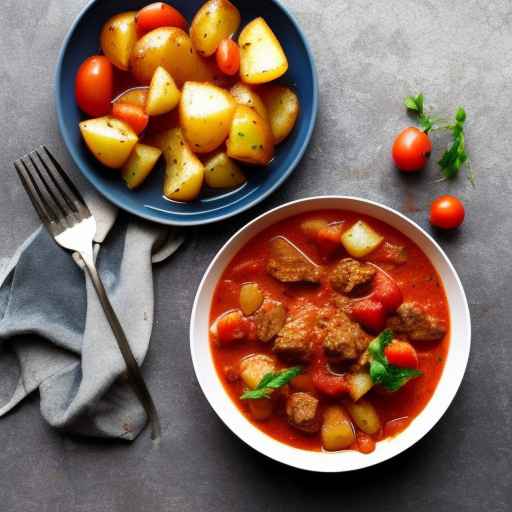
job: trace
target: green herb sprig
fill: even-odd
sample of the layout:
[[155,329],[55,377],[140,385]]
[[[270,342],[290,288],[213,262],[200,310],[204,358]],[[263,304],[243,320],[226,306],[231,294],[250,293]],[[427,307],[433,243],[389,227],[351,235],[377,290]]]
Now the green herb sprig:
[[402,368],[389,364],[384,352],[385,347],[390,344],[393,338],[393,334],[391,330],[385,330],[369,344],[368,350],[370,357],[370,377],[375,384],[380,384],[388,390],[393,392],[398,390],[403,386],[411,379],[423,375],[422,371],[406,368]]
[[243,400],[255,400],[263,398],[269,398],[273,390],[280,388],[285,385],[302,372],[302,368],[299,366],[283,370],[279,372],[270,372],[265,375],[254,390],[246,390],[239,398]]
[[466,119],[466,113],[463,107],[459,107],[455,115],[455,119],[453,124],[445,122],[440,118],[431,116],[426,114],[424,108],[424,95],[420,93],[418,96],[406,96],[404,103],[407,109],[417,114],[420,127],[427,134],[432,131],[447,130],[451,132],[452,136],[452,142],[450,146],[443,154],[438,163],[441,169],[443,179],[452,179],[456,177],[466,162],[468,163],[468,178],[472,185],[475,186],[475,179],[474,174],[471,168],[465,146],[465,140],[464,127]]

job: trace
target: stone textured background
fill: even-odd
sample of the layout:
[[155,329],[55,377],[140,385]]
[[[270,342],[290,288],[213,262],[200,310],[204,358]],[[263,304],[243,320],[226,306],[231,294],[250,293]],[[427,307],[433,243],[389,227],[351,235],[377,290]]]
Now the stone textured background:
[[[264,511],[320,509],[398,511],[507,511],[512,509],[512,313],[512,279],[511,156],[512,6],[508,0],[373,0],[285,0],[300,21],[316,54],[322,100],[317,127],[309,152],[290,180],[263,204],[235,220],[219,225],[215,232],[207,228],[193,231],[186,247],[157,273],[157,319],[145,372],[161,411],[166,439],[159,452],[151,450],[147,436],[131,446],[70,439],[50,430],[40,418],[37,399],[33,397],[0,423],[0,509],[18,512],[215,511]],[[294,471],[264,458],[245,446],[227,430],[210,409],[195,380],[188,350],[188,321],[195,289],[207,264],[229,235],[253,216],[287,200],[318,194],[334,193],[358,195],[379,201],[404,212],[428,230],[428,207],[433,196],[449,191],[465,199],[468,215],[464,227],[457,234],[435,235],[457,267],[467,292],[473,320],[473,348],[466,377],[455,402],[433,431],[408,452],[378,467],[353,474],[325,476]],[[53,100],[53,75],[58,51],[68,27],[86,1],[82,0],[2,0],[3,29],[0,33],[0,117],[3,181],[0,191],[0,258],[3,263],[36,226],[36,217],[11,167],[11,161],[38,144],[47,142],[79,180],[59,138]],[[390,165],[389,151],[394,134],[409,123],[401,103],[405,94],[424,90],[429,105],[449,113],[462,103],[468,111],[467,140],[478,182],[474,191],[463,177],[451,184],[433,184],[438,172],[434,164],[418,178],[403,178]],[[12,362],[6,353],[0,357],[0,371],[13,371]],[[0,390],[1,401],[9,390]]]

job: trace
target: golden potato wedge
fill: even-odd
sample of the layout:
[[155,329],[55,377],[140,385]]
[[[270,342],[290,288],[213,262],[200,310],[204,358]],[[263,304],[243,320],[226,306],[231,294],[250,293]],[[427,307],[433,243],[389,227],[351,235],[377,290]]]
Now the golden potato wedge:
[[229,157],[251,164],[258,165],[265,165],[271,161],[274,149],[273,138],[269,123],[260,116],[251,108],[244,105],[238,105],[234,115],[227,143],[227,153]]
[[250,389],[255,389],[265,375],[275,370],[276,366],[275,360],[270,356],[263,354],[253,354],[242,359],[240,363],[240,375],[245,385]]
[[350,255],[357,258],[361,258],[367,255],[376,249],[383,242],[383,237],[372,229],[368,224],[361,220],[360,220],[342,235],[341,240],[342,244]]
[[374,406],[366,400],[362,399],[356,403],[352,402],[348,402],[345,404],[348,412],[354,422],[360,430],[368,434],[375,434],[381,429],[381,423],[378,414]]
[[122,176],[129,189],[134,189],[140,186],[154,168],[162,153],[160,149],[144,144],[137,143],[131,153],[127,161],[122,168]]
[[368,392],[372,388],[374,384],[371,377],[367,371],[362,371],[355,373],[350,376],[350,390],[349,394],[354,401],[358,400]]
[[205,168],[205,181],[207,185],[213,188],[232,188],[240,186],[247,181],[238,164],[228,157],[224,150],[210,157],[204,164]]
[[275,142],[277,144],[284,140],[294,128],[300,111],[299,100],[295,92],[288,87],[274,84],[262,88],[261,96],[267,111]]
[[157,67],[161,66],[172,76],[177,86],[181,87],[187,80],[206,81],[211,81],[214,76],[213,68],[197,54],[192,45],[190,37],[181,29],[174,27],[161,27],[149,32],[136,42],[131,54],[130,65],[132,73],[137,81],[143,84],[149,84]]
[[225,90],[212,84],[193,82],[186,82],[183,88],[180,104],[180,120],[184,136],[195,153],[207,153],[213,151],[225,141],[228,135],[236,106],[236,102],[230,94]]
[[144,109],[146,102],[149,88],[145,86],[140,87],[136,87],[129,89],[118,96],[113,100],[113,103],[125,103],[140,107]]
[[254,109],[262,118],[266,120],[268,119],[267,110],[259,94],[254,91],[249,85],[239,82],[233,86],[230,91],[231,95],[235,98],[235,100],[238,104],[245,105]]
[[329,451],[336,451],[348,448],[355,442],[355,434],[354,429],[349,417],[341,406],[332,405],[325,410],[321,432],[322,446]]
[[196,199],[200,192],[204,177],[204,168],[202,163],[193,153],[184,138],[180,128],[174,128],[165,134],[165,139],[161,142],[166,163],[166,167],[164,185],[164,194],[168,199],[187,202]]
[[227,0],[208,0],[197,12],[192,22],[190,29],[190,34],[193,45],[199,54],[206,57],[213,55],[217,49],[222,40],[229,37],[237,31],[240,24],[240,14],[238,10],[232,3]]
[[169,112],[175,108],[179,103],[181,96],[181,92],[177,87],[172,77],[163,67],[159,66],[156,70],[151,80],[145,108],[147,114],[151,116],[161,115]]
[[103,26],[100,37],[100,42],[103,53],[108,57],[112,64],[122,70],[129,70],[130,56],[137,40],[137,33],[135,20],[136,14],[135,10],[115,15],[106,22]]
[[132,150],[138,140],[137,134],[124,122],[109,116],[82,121],[79,125],[81,133],[88,147],[98,160],[107,167],[114,168],[118,168],[122,167],[129,157]]
[[264,19],[260,17],[250,22],[242,31],[239,37],[240,55],[240,75],[243,82],[251,84],[257,84],[266,83],[276,79],[283,75],[288,70],[288,60],[280,43],[277,38]]
[[264,297],[263,293],[260,288],[258,284],[253,282],[249,282],[242,285],[240,289],[239,299],[240,307],[244,315],[247,316],[251,315],[257,311],[263,303]]

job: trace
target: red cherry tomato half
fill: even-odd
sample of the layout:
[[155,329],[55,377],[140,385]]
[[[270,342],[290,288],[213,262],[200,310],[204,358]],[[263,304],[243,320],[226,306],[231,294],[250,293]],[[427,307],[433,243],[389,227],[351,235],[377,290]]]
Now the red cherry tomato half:
[[465,216],[465,209],[463,203],[456,197],[449,195],[444,195],[437,198],[432,204],[430,214],[430,223],[434,226],[445,229],[453,229],[458,227],[463,223]]
[[417,369],[419,365],[418,355],[417,355],[416,351],[412,345],[403,341],[394,341],[385,347],[384,352],[389,364],[399,367]]
[[112,113],[113,117],[125,122],[133,129],[136,134],[140,134],[146,127],[149,121],[149,117],[142,108],[133,104],[125,103],[115,103],[112,108]]
[[378,302],[382,303],[386,312],[389,313],[396,311],[403,301],[403,295],[398,285],[394,279],[382,271],[379,270],[375,276],[373,282],[373,293],[371,294],[371,298]]
[[85,113],[93,117],[98,117],[106,115],[110,112],[113,89],[113,72],[112,65],[108,58],[104,56],[91,56],[84,61],[79,68],[75,80],[75,95],[78,106]]
[[369,435],[362,432],[357,432],[357,446],[360,452],[367,454],[372,452],[375,450],[376,444],[375,440]]
[[216,53],[216,59],[218,67],[224,74],[232,76],[238,72],[240,67],[240,49],[236,42],[228,38],[221,41]]
[[139,11],[136,16],[136,20],[137,32],[141,35],[160,27],[176,27],[187,31],[188,24],[183,15],[173,7],[163,2],[157,2],[148,5]]
[[368,298],[357,302],[352,307],[352,318],[369,330],[376,333],[381,331],[384,329],[386,321],[386,312],[383,304],[379,301]]
[[326,361],[321,358],[315,362],[312,374],[312,380],[313,384],[318,391],[328,396],[335,397],[348,393],[350,389],[349,383],[344,375],[335,374],[330,371]]
[[429,137],[426,133],[415,127],[409,127],[402,131],[395,140],[392,150],[392,156],[397,168],[404,172],[413,172],[421,170],[425,166],[432,151],[432,143]]

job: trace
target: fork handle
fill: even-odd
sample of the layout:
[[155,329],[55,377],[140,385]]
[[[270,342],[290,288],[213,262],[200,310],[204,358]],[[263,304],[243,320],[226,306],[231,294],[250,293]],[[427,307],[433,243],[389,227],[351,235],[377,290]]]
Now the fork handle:
[[91,251],[81,252],[81,256],[106,316],[108,320],[127,368],[127,374],[128,380],[132,388],[142,405],[147,415],[151,425],[151,439],[157,443],[161,436],[161,432],[160,423],[157,411],[149,391],[142,376],[141,371],[132,352],[123,329],[109,299],[103,284],[95,266],[93,254],[91,246]]

